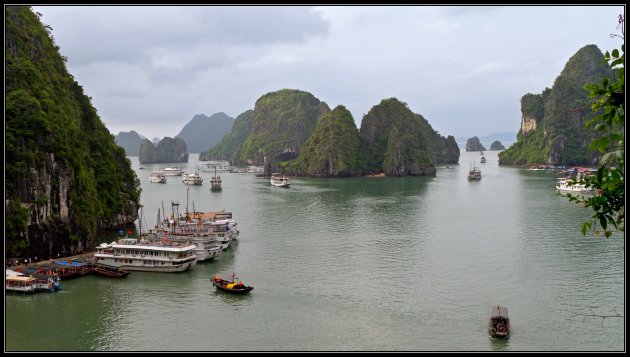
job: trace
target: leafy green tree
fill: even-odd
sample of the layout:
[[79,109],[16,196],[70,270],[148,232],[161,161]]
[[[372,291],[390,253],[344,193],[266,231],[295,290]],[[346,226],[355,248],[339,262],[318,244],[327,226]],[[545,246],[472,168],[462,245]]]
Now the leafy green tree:
[[[590,144],[590,150],[597,150],[603,154],[596,175],[583,177],[573,180],[573,183],[582,183],[595,190],[596,195],[588,197],[565,194],[568,199],[593,209],[594,213],[591,219],[582,224],[582,234],[592,230],[596,235],[602,234],[597,225],[602,227],[605,237],[611,237],[613,230],[624,232],[625,212],[624,200],[625,154],[624,138],[625,114],[624,106],[625,96],[625,72],[624,68],[625,58],[625,45],[621,44],[621,51],[615,49],[611,52],[605,52],[605,61],[616,74],[616,80],[612,81],[604,77],[599,83],[585,86],[590,92],[590,97],[596,99],[591,108],[599,114],[585,125],[591,127],[601,135]],[[610,35],[624,39],[624,16],[619,14],[619,25],[621,29],[622,35]]]

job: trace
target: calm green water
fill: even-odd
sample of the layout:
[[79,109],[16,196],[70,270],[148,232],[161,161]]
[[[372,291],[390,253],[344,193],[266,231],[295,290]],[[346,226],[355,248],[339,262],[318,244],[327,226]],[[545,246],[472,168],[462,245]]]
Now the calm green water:
[[[439,169],[435,178],[293,179],[291,189],[276,188],[251,174],[222,174],[223,192],[211,194],[207,172],[203,186],[190,187],[171,175],[167,184],[152,184],[147,180],[151,170],[164,165],[145,165],[141,171],[136,157],[131,159],[142,183],[145,225],[154,225],[161,201],[168,210],[171,200],[180,200],[180,213],[186,209],[186,191],[189,187],[189,209],[206,210],[232,210],[241,230],[239,240],[214,261],[200,263],[191,271],[178,274],[133,272],[126,280],[114,280],[93,275],[64,282],[61,292],[30,295],[5,295],[5,338],[7,351],[89,351],[314,350],[498,350],[525,351],[624,350],[624,318],[571,317],[576,314],[624,314],[624,236],[602,239],[581,236],[580,224],[591,213],[555,195],[554,175],[498,166],[497,152],[487,152],[488,163],[479,164],[480,153],[462,153],[459,166]],[[490,340],[486,329],[491,307],[497,304],[508,306],[513,330],[508,340]],[[249,296],[234,296],[215,291],[208,278],[217,273],[228,276],[233,272],[256,288]],[[473,158],[484,174],[480,182],[467,182],[466,175]],[[186,167],[194,168],[198,161],[195,153]]]

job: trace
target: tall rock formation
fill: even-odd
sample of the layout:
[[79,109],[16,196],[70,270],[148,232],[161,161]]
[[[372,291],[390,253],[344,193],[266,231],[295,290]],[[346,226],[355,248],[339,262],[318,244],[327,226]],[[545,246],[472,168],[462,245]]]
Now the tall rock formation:
[[501,142],[497,140],[493,141],[490,147],[490,150],[498,151],[501,150],[505,150],[505,148]]
[[98,230],[132,223],[137,219],[140,196],[139,182],[123,149],[116,145],[113,137],[100,119],[88,96],[84,94],[83,89],[67,71],[65,62],[52,38],[50,26],[44,26],[30,8],[25,6],[5,6],[5,13],[5,179],[5,252],[7,256],[25,256],[52,257],[59,253],[77,253],[94,243]]
[[146,138],[141,147],[139,155],[139,160],[141,164],[150,163],[169,163],[188,162],[188,154],[186,142],[179,138],[175,138],[165,137],[158,143],[157,148]]
[[318,118],[322,115],[330,111],[328,105],[316,98],[310,93],[298,90],[285,89],[265,94],[257,100],[254,109],[254,115],[250,131],[242,147],[240,158],[240,162],[260,164],[271,161],[272,162],[291,160],[296,158],[300,148],[306,141],[313,131]]
[[368,167],[367,172],[374,173],[384,172],[387,176],[424,175],[435,175],[435,164],[459,162],[459,149],[453,137],[445,138],[436,133],[426,120],[421,116],[410,111],[406,104],[401,102],[395,98],[383,99],[380,104],[373,107],[362,119],[360,134],[367,147],[368,153]]
[[221,140],[221,138],[229,132],[234,123],[234,118],[228,116],[227,114],[220,112],[207,117],[206,115],[200,114],[195,115],[191,121],[187,123],[175,137],[185,141],[189,152],[196,153],[201,153],[210,149]]
[[466,145],[466,151],[485,151],[486,149],[480,142],[479,138],[476,136],[473,137],[468,139]]
[[601,156],[598,152],[590,150],[589,146],[598,133],[591,128],[585,128],[584,124],[596,115],[591,108],[591,103],[584,85],[597,83],[604,77],[613,79],[612,70],[603,62],[604,56],[595,45],[586,45],[571,57],[551,89],[547,88],[540,94],[525,94],[521,100],[521,127],[517,136],[517,142],[499,154],[499,164],[539,164],[589,165],[596,164]]
[[299,175],[326,177],[340,177],[361,176],[366,168],[366,151],[351,113],[344,106],[337,106],[334,110],[323,115],[318,121],[315,129],[301,150],[297,161]]

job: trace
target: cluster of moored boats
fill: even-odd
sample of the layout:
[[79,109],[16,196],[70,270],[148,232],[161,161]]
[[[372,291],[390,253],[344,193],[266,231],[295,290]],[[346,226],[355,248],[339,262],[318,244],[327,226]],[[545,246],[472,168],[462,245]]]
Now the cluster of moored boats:
[[5,274],[5,290],[10,291],[30,293],[42,291],[56,291],[61,289],[61,285],[60,280],[73,278],[87,274],[92,271],[92,263],[81,259],[74,260],[60,260],[42,264],[28,265],[21,265],[17,266],[12,269],[6,269]]
[[27,292],[46,291],[54,291],[61,288],[60,280],[73,278],[91,273],[109,277],[120,278],[127,276],[132,271],[167,272],[181,272],[193,268],[197,262],[214,259],[222,253],[239,234],[237,223],[232,217],[232,212],[221,211],[197,212],[176,218],[172,216],[163,220],[147,233],[140,232],[139,238],[122,237],[110,243],[103,243],[97,247],[92,260],[63,260],[32,266],[20,266],[6,270],[5,291]]
[[232,212],[221,211],[197,212],[176,218],[174,213],[171,218],[164,218],[152,229],[136,238],[125,237],[111,243],[103,243],[98,246],[94,258],[96,262],[114,265],[128,271],[181,272],[193,268],[198,262],[213,259],[221,254],[239,234],[237,223],[232,217]]

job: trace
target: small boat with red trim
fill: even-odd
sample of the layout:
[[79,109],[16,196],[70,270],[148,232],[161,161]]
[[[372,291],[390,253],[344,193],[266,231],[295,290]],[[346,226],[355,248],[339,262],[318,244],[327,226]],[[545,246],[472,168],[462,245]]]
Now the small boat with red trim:
[[233,273],[232,277],[232,281],[226,280],[216,275],[212,277],[212,284],[219,290],[231,293],[238,294],[245,294],[249,292],[255,288],[251,286],[244,285],[242,281],[239,282],[237,278],[236,279]]

